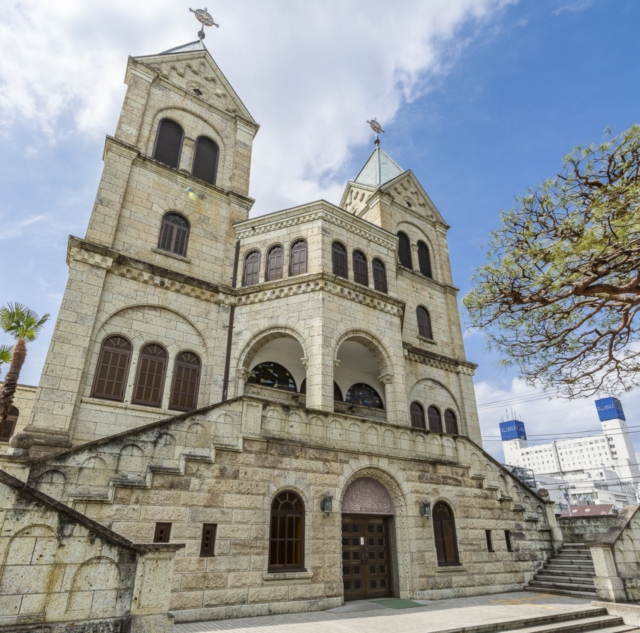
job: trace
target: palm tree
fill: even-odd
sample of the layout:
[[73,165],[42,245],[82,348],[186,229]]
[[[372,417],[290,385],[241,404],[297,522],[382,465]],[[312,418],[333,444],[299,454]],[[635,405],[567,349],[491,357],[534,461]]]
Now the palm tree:
[[22,304],[16,303],[9,303],[4,307],[0,308],[0,328],[17,340],[10,358],[10,368],[6,375],[0,395],[0,425],[6,419],[11,408],[16,390],[21,369],[26,359],[26,341],[32,341],[37,338],[50,315],[46,314],[41,318],[34,312]]
[[13,346],[4,345],[0,345],[0,366],[9,362],[10,364],[13,350]]

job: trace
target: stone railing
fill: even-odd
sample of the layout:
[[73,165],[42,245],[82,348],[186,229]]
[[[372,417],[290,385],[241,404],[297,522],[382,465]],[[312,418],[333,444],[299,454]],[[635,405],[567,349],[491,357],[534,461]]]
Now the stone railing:
[[559,518],[558,522],[563,534],[563,541],[567,543],[589,543],[599,542],[616,520],[617,515],[607,515],[601,516],[596,515],[589,517],[571,518],[573,517]]

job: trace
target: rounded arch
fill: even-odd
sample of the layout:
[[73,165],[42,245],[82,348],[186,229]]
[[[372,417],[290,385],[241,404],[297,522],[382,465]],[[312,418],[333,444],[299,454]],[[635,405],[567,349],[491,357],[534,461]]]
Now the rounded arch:
[[370,466],[366,465],[355,469],[347,475],[341,478],[340,485],[336,492],[336,498],[340,500],[340,510],[342,513],[342,505],[345,494],[350,485],[359,478],[368,478],[373,479],[382,484],[390,496],[394,507],[395,516],[405,516],[407,513],[406,495],[394,474],[390,471],[380,466]]
[[351,482],[345,490],[343,494],[341,508],[343,514],[374,514],[391,516],[395,515],[395,510],[392,498],[385,486],[377,480],[370,477],[360,477]]
[[431,256],[432,275],[433,279],[437,277],[438,265],[437,251],[432,240],[420,226],[410,221],[402,220],[395,227],[395,233],[402,232],[406,233],[409,237],[412,244],[416,244],[420,241],[423,241],[428,248]]
[[413,395],[417,387],[424,385],[428,386],[428,383],[432,383],[438,387],[444,390],[453,401],[454,407],[450,407],[456,415],[459,421],[461,418],[460,413],[460,409],[457,398],[451,390],[450,388],[440,381],[432,378],[421,378],[415,382],[410,391],[411,399],[417,399],[424,402],[424,398],[414,398]]
[[338,361],[338,352],[342,343],[351,340],[360,343],[372,353],[377,362],[382,374],[391,373],[392,369],[391,357],[387,350],[385,345],[375,336],[362,330],[349,330],[340,335],[336,341],[333,352],[334,361]]
[[307,355],[306,344],[302,335],[292,328],[284,327],[274,327],[262,331],[252,336],[244,346],[238,358],[238,367],[249,372],[251,362],[261,348],[269,342],[278,338],[288,338],[296,340],[302,348],[305,358]]
[[270,507],[270,521],[268,566],[270,571],[278,571],[298,569],[304,569],[305,531],[305,514],[306,508],[302,497],[291,489],[286,489],[273,496]]

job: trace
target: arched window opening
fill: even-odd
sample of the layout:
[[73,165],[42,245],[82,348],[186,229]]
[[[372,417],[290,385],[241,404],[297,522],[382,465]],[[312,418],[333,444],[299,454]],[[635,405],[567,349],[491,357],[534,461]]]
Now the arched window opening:
[[442,428],[442,421],[441,414],[437,407],[431,405],[428,409],[428,414],[429,430],[433,432],[441,433],[443,429]]
[[301,386],[300,387],[299,393],[304,394],[306,394],[306,377],[302,382]]
[[302,569],[304,565],[304,505],[300,497],[292,491],[284,491],[277,495],[272,502],[269,547],[269,571],[274,571],[296,569]]
[[334,393],[334,401],[343,401],[343,397],[342,392],[340,388],[336,382],[334,381],[333,385]]
[[444,566],[459,565],[459,559],[454,517],[452,510],[445,502],[439,502],[435,504],[433,511],[433,520],[438,566]]
[[416,310],[419,334],[422,337],[430,339],[433,339],[433,335],[430,316],[428,311],[422,306],[418,306]]
[[219,156],[219,149],[217,144],[207,137],[201,136],[196,141],[193,165],[192,172],[193,176],[211,184],[216,184],[216,180]]
[[420,271],[423,275],[427,277],[432,278],[432,273],[430,257],[429,250],[428,246],[424,242],[420,241],[418,243],[418,255]]
[[413,270],[412,264],[411,247],[409,237],[403,232],[398,232],[399,244],[399,260],[401,265],[408,269]]
[[366,256],[360,250],[355,250],[353,253],[353,259],[354,281],[364,286],[368,286],[368,269]]
[[178,169],[184,134],[180,125],[169,119],[162,119],[159,124],[153,158],[173,168]]
[[190,229],[189,222],[182,215],[175,213],[167,213],[163,218],[162,222],[158,247],[159,249],[177,254],[181,256],[186,256]]
[[291,245],[290,256],[290,276],[293,276],[307,273],[307,263],[308,255],[307,242],[304,240],[298,240]]
[[345,247],[338,242],[333,242],[332,247],[332,254],[333,274],[344,278],[348,278],[347,255]]
[[92,397],[119,401],[123,400],[130,362],[132,348],[130,343],[122,336],[111,336],[103,341],[96,369],[92,393]]
[[151,344],[146,346],[141,350],[138,363],[138,372],[132,400],[132,403],[156,407],[161,407],[166,372],[167,360],[167,353],[161,345]]
[[447,434],[456,435],[458,434],[458,428],[457,419],[455,413],[450,409],[445,410],[445,430]]
[[387,294],[387,289],[386,270],[383,262],[379,259],[375,258],[372,262],[372,266],[374,283],[374,289]]
[[297,390],[295,380],[286,368],[276,363],[270,362],[266,362],[258,365],[252,369],[247,381],[249,383],[296,392]]
[[246,255],[245,260],[243,280],[243,285],[245,286],[257,284],[259,280],[260,264],[261,257],[259,251],[252,251]]
[[284,248],[280,245],[272,247],[268,252],[267,257],[267,269],[266,280],[268,281],[281,279],[283,276],[283,262]]
[[5,420],[0,425],[0,442],[8,442],[11,437],[14,433],[17,422],[19,415],[19,410],[13,405],[9,410],[9,412]]
[[411,426],[415,428],[426,429],[425,417],[424,410],[421,404],[417,402],[413,402],[410,406],[411,422]]
[[348,390],[344,401],[352,404],[382,409],[384,408],[382,400],[376,391],[370,386],[364,383],[357,383]]
[[183,352],[177,356],[174,368],[173,382],[171,391],[169,408],[174,410],[189,411],[195,409],[197,405],[201,363],[199,357],[190,352]]

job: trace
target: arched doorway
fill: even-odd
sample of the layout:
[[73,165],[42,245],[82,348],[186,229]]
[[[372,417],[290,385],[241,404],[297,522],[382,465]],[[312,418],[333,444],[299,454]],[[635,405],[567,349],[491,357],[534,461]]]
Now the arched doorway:
[[345,491],[342,503],[342,548],[344,601],[364,599],[377,599],[391,596],[393,592],[392,555],[391,547],[394,511],[394,505],[387,489],[377,480],[367,477],[362,477],[352,482]]

